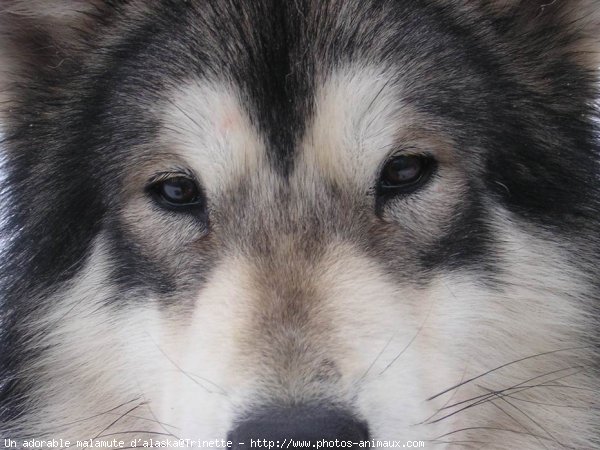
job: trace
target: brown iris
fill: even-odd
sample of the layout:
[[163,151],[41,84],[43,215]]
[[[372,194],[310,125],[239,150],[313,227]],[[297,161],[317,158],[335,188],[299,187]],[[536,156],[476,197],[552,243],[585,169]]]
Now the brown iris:
[[191,178],[184,176],[174,176],[153,182],[149,187],[149,189],[156,201],[165,206],[175,208],[181,207],[196,206],[201,203],[201,195],[200,190],[196,182]]
[[396,192],[401,193],[408,193],[414,191],[428,180],[433,172],[434,164],[433,158],[427,155],[398,155],[389,160],[384,167],[381,174],[379,185],[382,192],[387,194]]

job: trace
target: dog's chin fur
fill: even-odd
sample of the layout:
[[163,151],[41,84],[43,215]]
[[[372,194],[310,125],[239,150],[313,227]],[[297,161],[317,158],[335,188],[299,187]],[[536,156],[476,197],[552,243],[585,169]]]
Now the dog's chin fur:
[[[590,0],[524,1],[476,0],[371,1],[213,2],[63,0],[50,2],[9,0],[0,7],[0,31],[7,176],[2,185],[8,212],[6,248],[0,269],[0,436],[22,443],[24,439],[112,440],[155,439],[225,439],[239,423],[269,409],[292,411],[316,405],[347,412],[367,427],[370,440],[423,442],[435,447],[556,449],[600,446],[600,281],[600,179],[596,106],[600,4]],[[379,180],[387,161],[399,154],[426,155],[435,161],[430,178],[412,191],[390,194]],[[184,211],[165,208],[149,185],[167,173],[194,178],[200,187],[201,207]]]

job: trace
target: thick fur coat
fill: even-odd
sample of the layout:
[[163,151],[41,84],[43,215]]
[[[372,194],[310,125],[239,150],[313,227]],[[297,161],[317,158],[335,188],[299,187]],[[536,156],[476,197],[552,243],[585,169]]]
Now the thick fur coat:
[[2,184],[6,245],[0,264],[0,438],[35,439],[231,439],[235,445],[248,438],[419,441],[435,447],[550,449],[599,447],[600,443],[600,178],[596,107],[600,4],[594,0],[49,0],[1,0],[0,5],[0,76],[6,179]]

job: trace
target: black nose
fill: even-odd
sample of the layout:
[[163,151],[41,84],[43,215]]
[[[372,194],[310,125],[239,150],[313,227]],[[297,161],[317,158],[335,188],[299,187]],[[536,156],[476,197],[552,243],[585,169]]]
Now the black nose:
[[227,435],[234,449],[248,449],[252,447],[256,448],[256,442],[261,441],[261,445],[266,441],[274,444],[273,448],[280,448],[284,441],[298,440],[311,441],[311,446],[319,446],[316,441],[345,441],[345,447],[353,447],[363,441],[369,440],[368,426],[348,412],[339,409],[317,406],[281,409],[271,409],[252,415],[237,423],[235,428]]

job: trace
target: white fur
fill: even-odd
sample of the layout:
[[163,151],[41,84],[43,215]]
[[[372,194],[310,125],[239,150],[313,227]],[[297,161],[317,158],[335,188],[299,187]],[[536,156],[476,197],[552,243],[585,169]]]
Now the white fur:
[[199,173],[199,177],[209,194],[225,187],[229,179],[246,171],[255,172],[265,157],[262,140],[248,119],[248,113],[242,105],[238,91],[234,86],[205,80],[191,80],[187,83],[175,89],[160,115],[164,130],[161,136],[161,145],[167,151],[183,157],[185,161]]

